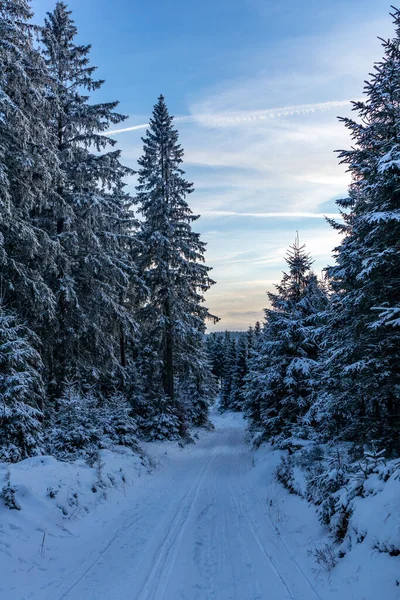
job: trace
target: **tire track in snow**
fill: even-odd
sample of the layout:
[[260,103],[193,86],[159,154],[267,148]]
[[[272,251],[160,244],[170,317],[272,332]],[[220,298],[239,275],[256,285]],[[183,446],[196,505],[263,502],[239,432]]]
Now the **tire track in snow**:
[[197,584],[197,589],[196,598],[199,599],[199,590],[201,590],[202,597],[208,600],[219,600],[218,595],[217,574],[221,572],[223,563],[221,553],[220,533],[219,528],[221,521],[219,517],[220,505],[218,498],[218,488],[217,481],[220,475],[220,465],[214,471],[213,481],[212,485],[205,489],[208,499],[205,507],[201,512],[196,515],[195,564],[198,571],[202,576],[201,584]]
[[[301,568],[285,540],[279,528],[273,521],[265,507],[265,504],[256,489],[252,485],[250,490],[253,497],[257,499],[263,513],[271,526],[272,530],[276,535],[276,539],[278,543],[285,551],[285,552],[289,557],[294,566],[304,581],[314,597],[318,600],[324,600],[321,596],[302,568]],[[241,468],[244,464],[246,455],[242,450],[241,455],[242,460],[240,464]],[[269,540],[278,550],[278,546],[273,540],[269,538]]]
[[[135,600],[243,600],[264,600],[276,598],[318,600],[323,600],[299,564],[267,509],[261,489],[254,489],[250,474],[251,456],[241,428],[224,425],[201,444],[198,452],[176,460],[175,468],[170,471],[168,485],[154,485],[149,493],[140,496],[140,504],[128,511],[108,540],[103,535],[98,546],[90,545],[87,559],[54,588],[48,599],[85,598],[86,592],[92,598],[131,598]],[[133,535],[137,527],[140,531],[139,539]],[[109,562],[111,567],[108,573],[106,567]]]
[[254,495],[258,500],[261,506],[263,511],[267,518],[271,526],[275,532],[279,541],[281,545],[289,556],[291,560],[295,566],[298,572],[302,577],[315,597],[319,600],[323,600],[313,584],[304,572],[293,555],[277,525],[273,523],[272,519],[267,510],[265,510],[264,504],[258,492],[253,488],[250,489]]
[[[70,593],[92,570],[99,562],[101,559],[120,536],[123,532],[124,533],[133,527],[140,521],[140,516],[126,526],[126,525],[119,528],[115,534],[107,544],[100,552],[96,557],[88,566],[84,571],[75,581],[71,583],[67,590],[63,592],[61,596],[59,596],[59,600],[67,598]],[[64,580],[57,586],[51,592],[46,598],[49,600],[53,598],[56,591],[62,586],[66,584],[68,580],[74,575],[76,571],[75,571],[65,580]]]
[[196,517],[196,529],[194,543],[194,562],[203,583],[201,590],[205,593],[208,600],[218,600],[216,595],[215,584],[216,575],[219,570],[219,556],[218,547],[215,542],[216,529],[211,524],[215,522],[216,508],[216,497],[209,494],[209,499],[206,505]]
[[243,511],[231,485],[229,485],[230,492],[233,500],[234,500],[238,513],[239,514],[243,515],[247,522],[254,538],[262,554],[265,558],[267,562],[285,590],[288,598],[291,600],[297,600],[284,576],[280,572],[276,565],[271,555],[267,551],[250,518],[247,511]]
[[233,554],[231,539],[229,529],[231,528],[232,524],[229,518],[230,516],[225,503],[222,506],[222,521],[221,525],[222,527],[224,544],[223,545],[224,549],[227,554],[224,561],[225,567],[229,569],[230,575],[230,580],[233,584],[233,594],[232,599],[239,600],[237,594],[238,581],[237,580],[237,572],[235,572],[232,558]]
[[261,588],[257,580],[257,573],[252,563],[251,556],[246,545],[243,540],[240,534],[241,527],[240,522],[241,513],[238,513],[237,503],[231,492],[229,498],[232,514],[236,515],[237,519],[237,527],[235,530],[235,536],[237,541],[237,545],[240,549],[244,558],[244,565],[249,569],[250,575],[247,580],[248,584],[251,589],[251,596],[252,600],[263,600],[263,596]]
[[[199,473],[187,492],[182,499],[183,506],[180,506],[173,516],[168,528],[156,552],[154,564],[141,587],[137,596],[137,600],[162,600],[165,596],[167,586],[175,561],[181,540],[185,531],[185,527],[187,523],[200,488],[208,469],[211,465],[218,451],[218,446],[210,458],[202,466]],[[165,570],[166,572],[165,577],[163,577]],[[162,583],[162,590],[159,589]]]
[[[54,599],[54,594],[63,586],[68,585],[68,581],[75,577],[67,589],[63,591],[62,595],[57,597],[61,600],[68,598],[69,594],[73,591],[98,564],[104,556],[119,539],[121,535],[125,534],[137,525],[142,519],[142,514],[127,523],[124,523],[111,538],[108,542],[82,572],[81,568],[85,566],[86,561],[71,573],[57,585],[52,590],[50,594],[46,598],[46,600]],[[171,480],[170,484],[165,491],[165,496],[168,497],[168,493],[175,483],[176,477]],[[82,573],[78,576],[75,574],[80,571]],[[184,498],[187,497],[185,493]]]

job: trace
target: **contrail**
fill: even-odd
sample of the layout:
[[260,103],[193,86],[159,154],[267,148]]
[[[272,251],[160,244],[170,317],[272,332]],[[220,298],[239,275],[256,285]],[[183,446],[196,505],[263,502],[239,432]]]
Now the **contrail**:
[[[234,126],[243,123],[260,121],[297,115],[310,114],[308,113],[319,112],[341,107],[350,106],[351,100],[342,100],[340,101],[331,101],[319,103],[295,105],[254,111],[241,111],[214,113],[200,113],[191,115],[176,117],[175,121],[195,122],[205,126],[217,127],[222,126]],[[150,125],[146,123],[125,128],[107,132],[107,135],[113,135],[126,132],[145,129]]]
[[253,213],[247,212],[247,213],[231,211],[204,211],[201,216],[235,216],[242,217],[265,218],[327,218],[341,218],[341,215],[338,213],[323,213],[301,212],[258,212]]
[[192,119],[211,126],[226,126],[255,121],[260,121],[291,116],[300,115],[329,110],[335,108],[345,107],[350,105],[351,100],[343,100],[341,101],[331,101],[320,103],[296,105],[253,111],[236,111],[228,113],[205,114],[194,115]]
[[[149,123],[143,123],[145,124],[141,124],[120,129],[109,131],[106,132],[106,135],[112,135],[126,132],[145,129],[149,127]],[[176,117],[175,116],[174,121],[190,121],[194,119],[190,116],[179,116],[181,117]]]
[[106,132],[106,135],[111,135],[132,131],[145,129],[150,125],[147,123],[143,124],[142,124],[129,127],[121,129],[114,130]]

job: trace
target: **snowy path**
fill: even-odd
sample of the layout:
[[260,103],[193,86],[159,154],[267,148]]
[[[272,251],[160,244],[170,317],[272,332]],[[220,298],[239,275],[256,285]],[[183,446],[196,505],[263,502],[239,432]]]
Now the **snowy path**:
[[301,568],[268,513],[266,499],[261,497],[262,489],[256,489],[250,476],[252,459],[249,447],[245,442],[245,428],[240,418],[227,419],[215,417],[216,431],[203,436],[191,450],[174,454],[164,472],[154,475],[136,495],[134,505],[120,516],[112,531],[106,525],[103,532],[96,533],[90,554],[54,587],[54,581],[40,597],[55,600],[120,600],[322,600],[311,577]]

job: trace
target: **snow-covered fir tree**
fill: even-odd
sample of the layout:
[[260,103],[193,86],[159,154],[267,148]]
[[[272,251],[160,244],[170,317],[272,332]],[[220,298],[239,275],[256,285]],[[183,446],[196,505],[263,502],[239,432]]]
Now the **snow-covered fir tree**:
[[250,342],[252,338],[252,333],[241,336],[237,342],[236,351],[236,358],[232,374],[232,388],[229,403],[230,408],[237,411],[243,410],[245,399],[245,383],[248,370],[249,340]]
[[66,382],[64,388],[62,396],[58,400],[57,410],[52,412],[45,433],[45,447],[48,452],[61,459],[70,459],[78,456],[91,460],[97,457],[99,449],[110,448],[121,445],[137,450],[138,446],[136,420],[132,417],[130,404],[122,394],[118,394],[105,398],[101,398],[97,395],[90,393],[83,394],[75,383]]
[[206,336],[206,347],[208,356],[211,366],[211,371],[217,382],[218,390],[221,386],[223,377],[225,361],[225,353],[226,351],[223,334],[213,332]]
[[289,250],[286,259],[289,269],[284,273],[281,283],[276,286],[276,293],[267,293],[271,307],[265,310],[266,320],[259,346],[253,353],[247,378],[245,412],[250,421],[251,427],[260,431],[260,439],[271,439],[274,443],[284,444],[290,437],[301,433],[301,420],[308,410],[314,397],[317,385],[316,373],[318,368],[319,347],[316,334],[319,330],[319,315],[326,309],[327,299],[325,290],[311,271],[312,260],[297,240]]
[[44,390],[41,374],[42,366],[40,356],[35,347],[39,345],[37,337],[9,311],[0,306],[0,460],[15,462],[41,452],[42,446],[42,409]]
[[254,327],[254,334],[255,342],[260,338],[262,331],[262,326],[260,322],[258,321],[257,321]]
[[45,64],[34,45],[34,34],[30,21],[32,14],[27,0],[0,1],[0,229],[0,242],[1,294],[4,305],[18,316],[27,320],[29,326],[35,330],[43,323],[47,323],[54,317],[56,305],[54,296],[48,284],[48,274],[56,272],[57,247],[42,228],[37,218],[39,211],[47,210],[54,200],[56,182],[59,175],[54,139],[47,127],[51,112],[45,98],[45,91],[49,85],[49,78]]
[[217,380],[217,385],[219,392],[220,402],[219,406],[222,411],[227,410],[234,410],[239,411],[243,410],[245,395],[245,382],[248,370],[250,356],[258,338],[260,324],[258,324],[257,335],[255,332],[256,328],[250,327],[247,332],[235,332],[227,331],[223,333],[213,333],[207,336],[206,348],[213,374]]
[[125,117],[116,112],[117,102],[91,104],[88,96],[100,88],[104,82],[94,78],[95,67],[91,66],[89,58],[90,46],[76,43],[77,28],[64,2],[57,2],[53,13],[48,13],[42,35],[46,63],[53,80],[47,98],[53,116],[48,124],[57,144],[57,156],[62,170],[57,189],[57,197],[51,208],[41,215],[49,234],[60,251],[56,271],[51,283],[57,302],[57,318],[49,340],[45,342],[45,360],[52,393],[59,397],[62,393],[63,382],[67,380],[78,382],[83,387],[94,384],[105,389],[112,388],[112,383],[121,379],[123,370],[127,364],[127,347],[136,327],[132,312],[137,276],[133,257],[135,242],[131,232],[137,227],[130,209],[131,201],[124,189],[124,178],[133,172],[120,163],[120,151],[111,149],[116,143],[105,133],[110,126],[120,123]]
[[177,396],[181,401],[184,411],[188,423],[196,427],[206,427],[210,426],[208,415],[210,406],[217,394],[217,384],[216,380],[212,374],[211,366],[205,346],[204,340],[203,344],[198,346],[196,361],[193,366],[186,362],[184,370],[180,372],[177,381]]
[[251,428],[259,425],[260,421],[260,402],[257,394],[252,394],[250,398],[248,391],[248,379],[250,371],[256,369],[258,355],[261,347],[262,333],[262,328],[260,323],[258,320],[254,327],[250,327],[247,333],[248,352],[247,363],[247,371],[244,383],[243,397],[242,410],[243,410]]
[[0,459],[16,461],[39,452],[41,448],[41,422],[45,391],[41,374],[41,361],[38,351],[41,347],[37,334],[55,318],[56,302],[48,280],[51,273],[55,273],[58,249],[41,225],[38,215],[53,203],[59,172],[53,137],[47,126],[51,111],[44,97],[50,83],[50,78],[43,60],[34,43],[34,29],[30,22],[32,15],[29,2],[22,0],[0,1],[0,269],[1,310],[0,315],[0,398],[1,405],[0,428]]
[[237,346],[236,337],[232,335],[230,331],[226,331],[224,335],[225,355],[222,382],[220,396],[220,411],[229,410],[231,406],[232,395],[234,390],[234,375],[237,358]]
[[353,148],[339,152],[341,161],[347,165],[353,177],[348,198],[337,202],[341,210],[344,223],[330,223],[343,234],[343,240],[335,251],[336,264],[327,270],[334,293],[329,330],[326,393],[315,408],[315,414],[325,435],[365,442],[375,442],[389,451],[400,452],[400,194],[400,135],[398,129],[400,114],[400,12],[395,10],[393,16],[396,30],[393,39],[383,42],[385,58],[375,65],[371,80],[365,86],[365,100],[355,102],[353,108],[359,119],[341,119],[353,138]]
[[255,336],[254,327],[252,326],[250,326],[247,331],[246,334],[247,346],[249,354],[250,353],[255,343]]
[[[196,402],[203,416],[197,411],[196,422],[207,418],[207,398],[209,391],[210,368],[203,351],[206,318],[213,318],[204,305],[203,295],[213,283],[209,276],[210,268],[204,265],[205,244],[192,229],[192,223],[199,218],[191,210],[186,199],[193,190],[193,185],[186,180],[182,169],[183,151],[178,141],[178,133],[169,114],[164,98],[160,96],[154,109],[146,135],[143,139],[143,154],[139,161],[138,181],[136,203],[143,217],[143,221],[139,238],[142,245],[140,260],[140,272],[149,291],[149,295],[140,312],[142,336],[141,346],[152,359],[151,363],[143,364],[142,376],[151,380],[151,385],[143,384],[148,391],[147,398],[146,418],[150,428],[158,415],[168,413],[171,420],[171,435],[175,435],[178,423],[180,436],[185,434],[192,409],[189,388],[194,386],[197,391]],[[200,403],[200,398],[206,399]]]

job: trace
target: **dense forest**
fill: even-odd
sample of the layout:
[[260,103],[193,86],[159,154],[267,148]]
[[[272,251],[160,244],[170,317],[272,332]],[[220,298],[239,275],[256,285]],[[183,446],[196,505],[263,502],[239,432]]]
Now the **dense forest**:
[[224,338],[214,335],[208,342],[213,372],[220,382],[222,406],[244,411],[252,430],[257,432],[257,443],[267,440],[285,449],[298,438],[335,442],[352,441],[355,456],[362,455],[366,444],[392,457],[400,454],[400,159],[398,130],[400,61],[400,12],[396,9],[393,16],[397,33],[392,40],[383,41],[384,59],[375,66],[371,79],[364,85],[365,100],[353,102],[356,119],[345,118],[341,120],[350,133],[353,143],[352,149],[339,151],[339,158],[353,175],[348,198],[338,200],[339,214],[337,220],[327,219],[340,234],[340,244],[333,250],[335,263],[327,268],[322,282],[312,271],[313,260],[297,238],[286,257],[287,271],[273,293],[269,293],[264,323],[258,324],[237,342],[227,333]]
[[143,143],[143,154],[138,161],[136,196],[132,196],[125,190],[126,178],[134,173],[121,163],[121,154],[106,130],[127,118],[117,112],[117,102],[93,104],[90,96],[105,83],[97,79],[90,61],[90,46],[76,43],[77,29],[66,4],[58,2],[41,28],[31,24],[32,12],[28,0],[0,2],[0,60],[1,64],[0,175],[1,210],[0,237],[1,300],[0,327],[0,393],[2,401],[0,420],[0,459],[13,462],[44,451],[61,457],[118,443],[136,446],[137,435],[147,438],[185,438],[191,425],[208,425],[208,403],[213,397],[213,381],[204,351],[205,320],[216,320],[203,304],[203,294],[213,283],[204,260],[205,245],[191,227],[198,217],[192,213],[186,198],[194,190],[182,171],[183,151],[163,96],[158,98]]
[[399,208],[400,154],[398,136],[400,57],[400,12],[394,11],[396,36],[383,44],[385,55],[366,84],[364,100],[352,103],[356,119],[342,119],[353,140],[353,147],[338,154],[353,176],[348,198],[337,201],[340,215],[329,223],[342,234],[332,264],[321,282],[312,271],[312,259],[297,238],[286,257],[287,271],[273,293],[269,293],[264,323],[258,323],[245,334],[205,334],[207,321],[218,321],[204,305],[204,294],[214,282],[204,261],[205,245],[192,227],[197,218],[186,201],[194,189],[182,170],[183,150],[163,96],[156,102],[138,161],[136,194],[126,192],[126,178],[134,173],[121,163],[121,154],[106,131],[126,118],[117,112],[117,102],[93,104],[90,96],[103,85],[90,61],[90,46],[76,43],[77,27],[65,3],[58,2],[41,27],[32,24],[32,12],[28,0],[0,2],[0,111],[0,187],[1,197],[0,252],[1,286],[0,343],[1,376],[0,459],[13,462],[44,452],[63,457],[117,443],[135,447],[138,439],[188,438],[191,426],[208,426],[208,408],[219,393],[221,409],[243,410],[258,445],[265,440],[285,449],[299,439],[353,443],[354,457],[367,445],[396,457],[400,450],[400,223]]

